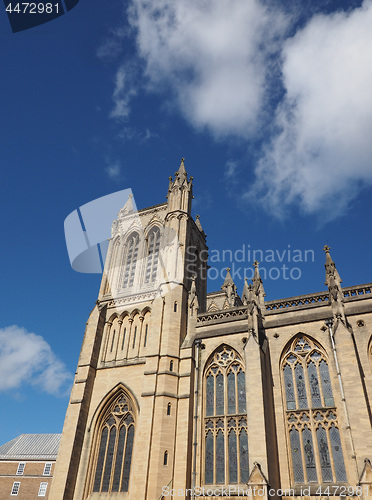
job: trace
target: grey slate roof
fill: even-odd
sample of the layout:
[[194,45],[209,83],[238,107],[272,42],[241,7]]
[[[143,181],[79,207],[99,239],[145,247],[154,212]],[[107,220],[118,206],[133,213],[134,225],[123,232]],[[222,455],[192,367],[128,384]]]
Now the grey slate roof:
[[23,434],[3,445],[0,448],[0,460],[56,460],[58,449],[61,437],[61,434]]

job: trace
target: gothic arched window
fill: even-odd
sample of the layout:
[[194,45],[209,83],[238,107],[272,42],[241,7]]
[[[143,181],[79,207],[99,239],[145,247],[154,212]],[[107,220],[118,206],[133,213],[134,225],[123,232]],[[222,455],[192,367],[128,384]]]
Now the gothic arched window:
[[215,352],[207,367],[205,374],[204,387],[204,480],[205,484],[238,484],[247,483],[249,474],[248,457],[247,418],[246,409],[245,373],[241,359],[235,351],[224,345]]
[[160,237],[160,228],[156,227],[150,231],[148,238],[148,250],[146,266],[145,279],[145,283],[152,283],[156,281],[158,266],[159,259]]
[[124,251],[124,261],[123,272],[122,287],[124,288],[133,286],[134,281],[136,266],[138,256],[139,242],[139,233],[134,232],[127,238]]
[[293,479],[295,483],[327,483],[346,482],[347,480],[337,417],[337,410],[335,406],[327,359],[322,348],[304,335],[296,337],[284,354],[282,361],[282,369],[285,392],[286,415],[291,455]]
[[130,401],[123,392],[114,401],[105,412],[98,429],[98,439],[94,473],[93,492],[124,492],[128,491],[135,428],[134,425],[134,414]]

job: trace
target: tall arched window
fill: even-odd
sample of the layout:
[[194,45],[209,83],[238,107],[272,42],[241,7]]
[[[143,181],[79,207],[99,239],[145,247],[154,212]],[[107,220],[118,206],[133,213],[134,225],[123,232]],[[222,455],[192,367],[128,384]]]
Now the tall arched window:
[[128,397],[122,391],[109,406],[99,424],[94,473],[93,492],[124,492],[128,491],[134,437],[134,415],[132,407]]
[[123,288],[130,287],[133,285],[135,274],[139,245],[139,234],[135,232],[130,235],[126,241],[124,252],[124,262],[123,273],[122,286]]
[[232,349],[226,346],[222,346],[214,354],[206,369],[204,384],[204,480],[205,484],[238,484],[247,483],[249,474],[248,459],[248,448],[246,402],[245,375],[243,364],[238,354]]
[[282,361],[282,372],[285,391],[287,424],[291,453],[292,471],[294,483],[336,483],[347,481],[336,410],[326,355],[323,350],[318,344],[301,334],[297,336],[285,352]]
[[160,239],[160,228],[156,227],[150,231],[148,238],[148,252],[147,257],[145,279],[145,283],[151,283],[156,281],[158,266],[159,257]]

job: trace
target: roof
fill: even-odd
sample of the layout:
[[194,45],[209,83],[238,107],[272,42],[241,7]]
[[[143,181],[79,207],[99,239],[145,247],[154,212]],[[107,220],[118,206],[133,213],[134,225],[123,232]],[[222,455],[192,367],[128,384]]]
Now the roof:
[[0,460],[56,460],[58,449],[61,437],[61,434],[23,434],[3,445],[0,448]]

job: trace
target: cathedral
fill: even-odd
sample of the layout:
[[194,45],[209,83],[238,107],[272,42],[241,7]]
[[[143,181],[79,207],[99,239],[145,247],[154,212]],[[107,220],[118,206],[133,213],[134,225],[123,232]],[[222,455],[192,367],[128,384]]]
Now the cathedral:
[[170,177],[166,202],[137,211],[130,196],[113,223],[98,299],[87,321],[82,347],[66,416],[49,499],[56,500],[130,499],[134,500],[243,498],[304,499],[338,497],[372,498],[372,343],[372,283],[344,288],[329,248],[325,247],[325,291],[267,302],[257,261],[252,284],[246,281],[240,297],[229,271],[220,290],[207,293],[207,254],[206,237],[198,217],[191,218],[192,184],[183,160],[174,178]]

